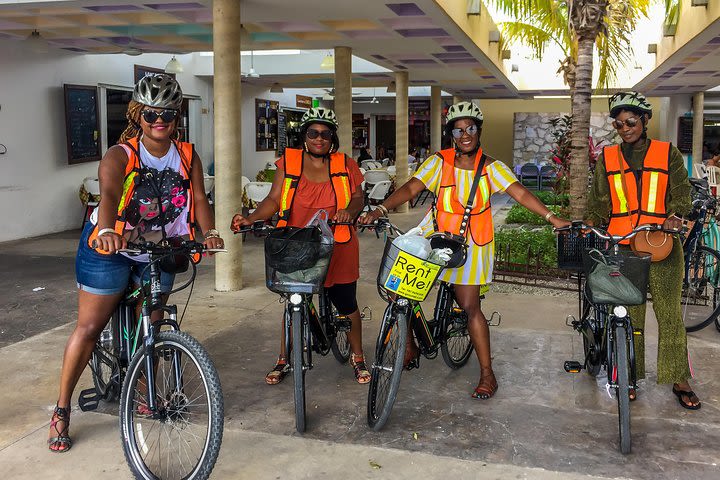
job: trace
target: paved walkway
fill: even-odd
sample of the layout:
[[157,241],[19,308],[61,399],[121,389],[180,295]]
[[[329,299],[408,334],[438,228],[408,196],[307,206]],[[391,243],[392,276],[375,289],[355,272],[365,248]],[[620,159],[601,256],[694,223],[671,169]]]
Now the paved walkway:
[[[711,327],[689,337],[697,380],[693,384],[704,404],[697,413],[681,409],[667,387],[654,385],[654,364],[657,332],[652,318],[647,323],[649,378],[641,386],[639,400],[632,405],[633,453],[624,457],[617,451],[617,417],[615,401],[607,396],[602,378],[566,374],[561,366],[565,359],[578,358],[582,349],[579,337],[563,324],[566,314],[576,311],[575,297],[550,292],[532,295],[499,286],[484,301],[484,310],[502,312],[503,324],[492,329],[494,364],[501,388],[491,401],[472,400],[469,395],[479,378],[476,359],[458,371],[450,371],[441,359],[421,360],[421,368],[404,374],[397,402],[385,430],[375,433],[366,427],[365,417],[367,387],[355,384],[349,365],[339,366],[332,356],[319,358],[307,376],[308,430],[303,436],[294,431],[291,378],[277,386],[265,386],[263,378],[277,354],[281,304],[264,287],[264,269],[259,262],[262,242],[249,238],[245,245],[246,288],[239,292],[219,293],[212,289],[212,261],[204,262],[182,327],[202,340],[218,367],[225,397],[226,423],[223,445],[214,478],[276,479],[290,474],[294,478],[435,478],[554,479],[559,478],[718,479],[717,450],[720,438],[717,374],[720,334]],[[6,478],[131,478],[122,454],[117,421],[117,405],[104,405],[94,413],[72,412],[72,434],[76,443],[71,452],[59,456],[47,452],[45,442],[50,415],[56,394],[62,351],[76,315],[73,257],[78,232],[66,233],[0,245],[0,288],[8,294],[0,298],[0,462]],[[363,323],[365,350],[371,358],[384,303],[378,298],[374,281],[383,243],[370,232],[361,235],[361,274],[358,303],[372,308],[372,319]],[[416,210],[392,217],[405,228],[417,222],[423,212]],[[77,390],[93,385],[87,371]],[[174,301],[183,305],[186,296],[179,294]]]

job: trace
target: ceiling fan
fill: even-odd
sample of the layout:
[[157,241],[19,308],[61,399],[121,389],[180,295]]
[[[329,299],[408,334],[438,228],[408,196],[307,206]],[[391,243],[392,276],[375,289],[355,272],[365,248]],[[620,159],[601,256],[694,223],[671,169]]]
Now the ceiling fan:
[[375,88],[373,88],[373,95],[372,99],[368,100],[353,100],[353,103],[375,104],[376,104],[380,103],[375,94]]
[[[133,33],[130,28],[128,31],[128,39],[127,43],[121,42],[113,43],[113,45],[121,49],[114,52],[109,52],[115,54],[124,54],[130,56],[138,56],[144,53],[149,53],[151,50],[143,50],[136,42]],[[153,48],[151,51],[154,53],[160,53],[177,54],[177,51],[165,50],[160,50]]]
[[[334,87],[329,89],[325,89],[326,92],[322,97],[323,100],[333,100],[335,96],[335,91]],[[352,96],[362,95],[361,94],[363,93],[359,92],[352,91]]]
[[250,68],[248,72],[241,72],[242,77],[249,78],[259,78],[260,74],[255,71],[254,66],[254,59],[253,52],[251,49],[250,53],[251,59],[251,64]]

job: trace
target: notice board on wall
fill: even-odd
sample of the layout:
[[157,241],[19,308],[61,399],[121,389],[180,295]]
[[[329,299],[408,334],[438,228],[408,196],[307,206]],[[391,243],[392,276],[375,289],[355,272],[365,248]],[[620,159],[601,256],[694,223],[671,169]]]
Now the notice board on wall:
[[75,164],[100,160],[101,156],[98,105],[98,90],[96,86],[69,85],[67,83],[64,88],[66,131],[67,142],[68,164]]
[[693,117],[678,117],[678,134],[676,146],[680,151],[681,153],[688,154],[692,154],[693,132]]

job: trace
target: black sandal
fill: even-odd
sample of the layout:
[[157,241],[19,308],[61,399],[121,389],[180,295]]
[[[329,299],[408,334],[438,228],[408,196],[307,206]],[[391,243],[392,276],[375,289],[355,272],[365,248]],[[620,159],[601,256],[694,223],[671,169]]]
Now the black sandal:
[[[701,404],[698,397],[692,390],[686,391],[677,389],[673,384],[672,390],[673,394],[675,394],[681,406],[686,409],[693,410],[697,410],[701,408]],[[692,404],[684,402],[682,397],[687,397],[691,403],[694,398],[698,400],[697,406]]]
[[286,358],[282,357],[278,357],[278,359],[274,367],[271,371],[266,374],[265,378],[265,382],[269,385],[275,385],[280,383],[285,377],[289,371],[289,365]]
[[[56,404],[50,424],[50,427],[55,429],[57,435],[48,439],[47,441],[49,450],[55,453],[63,453],[69,451],[72,446],[72,439],[70,438],[68,433],[70,421],[70,407],[62,408]],[[64,422],[64,428],[60,431],[56,425],[60,422]],[[57,448],[52,448],[54,446]]]

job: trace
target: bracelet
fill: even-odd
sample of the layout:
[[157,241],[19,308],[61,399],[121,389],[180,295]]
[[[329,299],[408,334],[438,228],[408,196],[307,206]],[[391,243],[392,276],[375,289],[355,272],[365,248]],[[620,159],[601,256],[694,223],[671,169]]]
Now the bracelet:
[[209,229],[206,233],[205,231],[204,237],[205,239],[214,238],[220,238],[220,236],[219,232],[215,229]]
[[547,221],[549,221],[550,217],[554,215],[554,212],[550,211],[544,216],[544,219]]
[[384,216],[388,216],[389,212],[389,210],[382,204],[378,204],[377,207],[381,212]]
[[100,230],[97,235],[98,236],[104,235],[106,233],[116,233],[114,229],[112,228],[104,228]]

